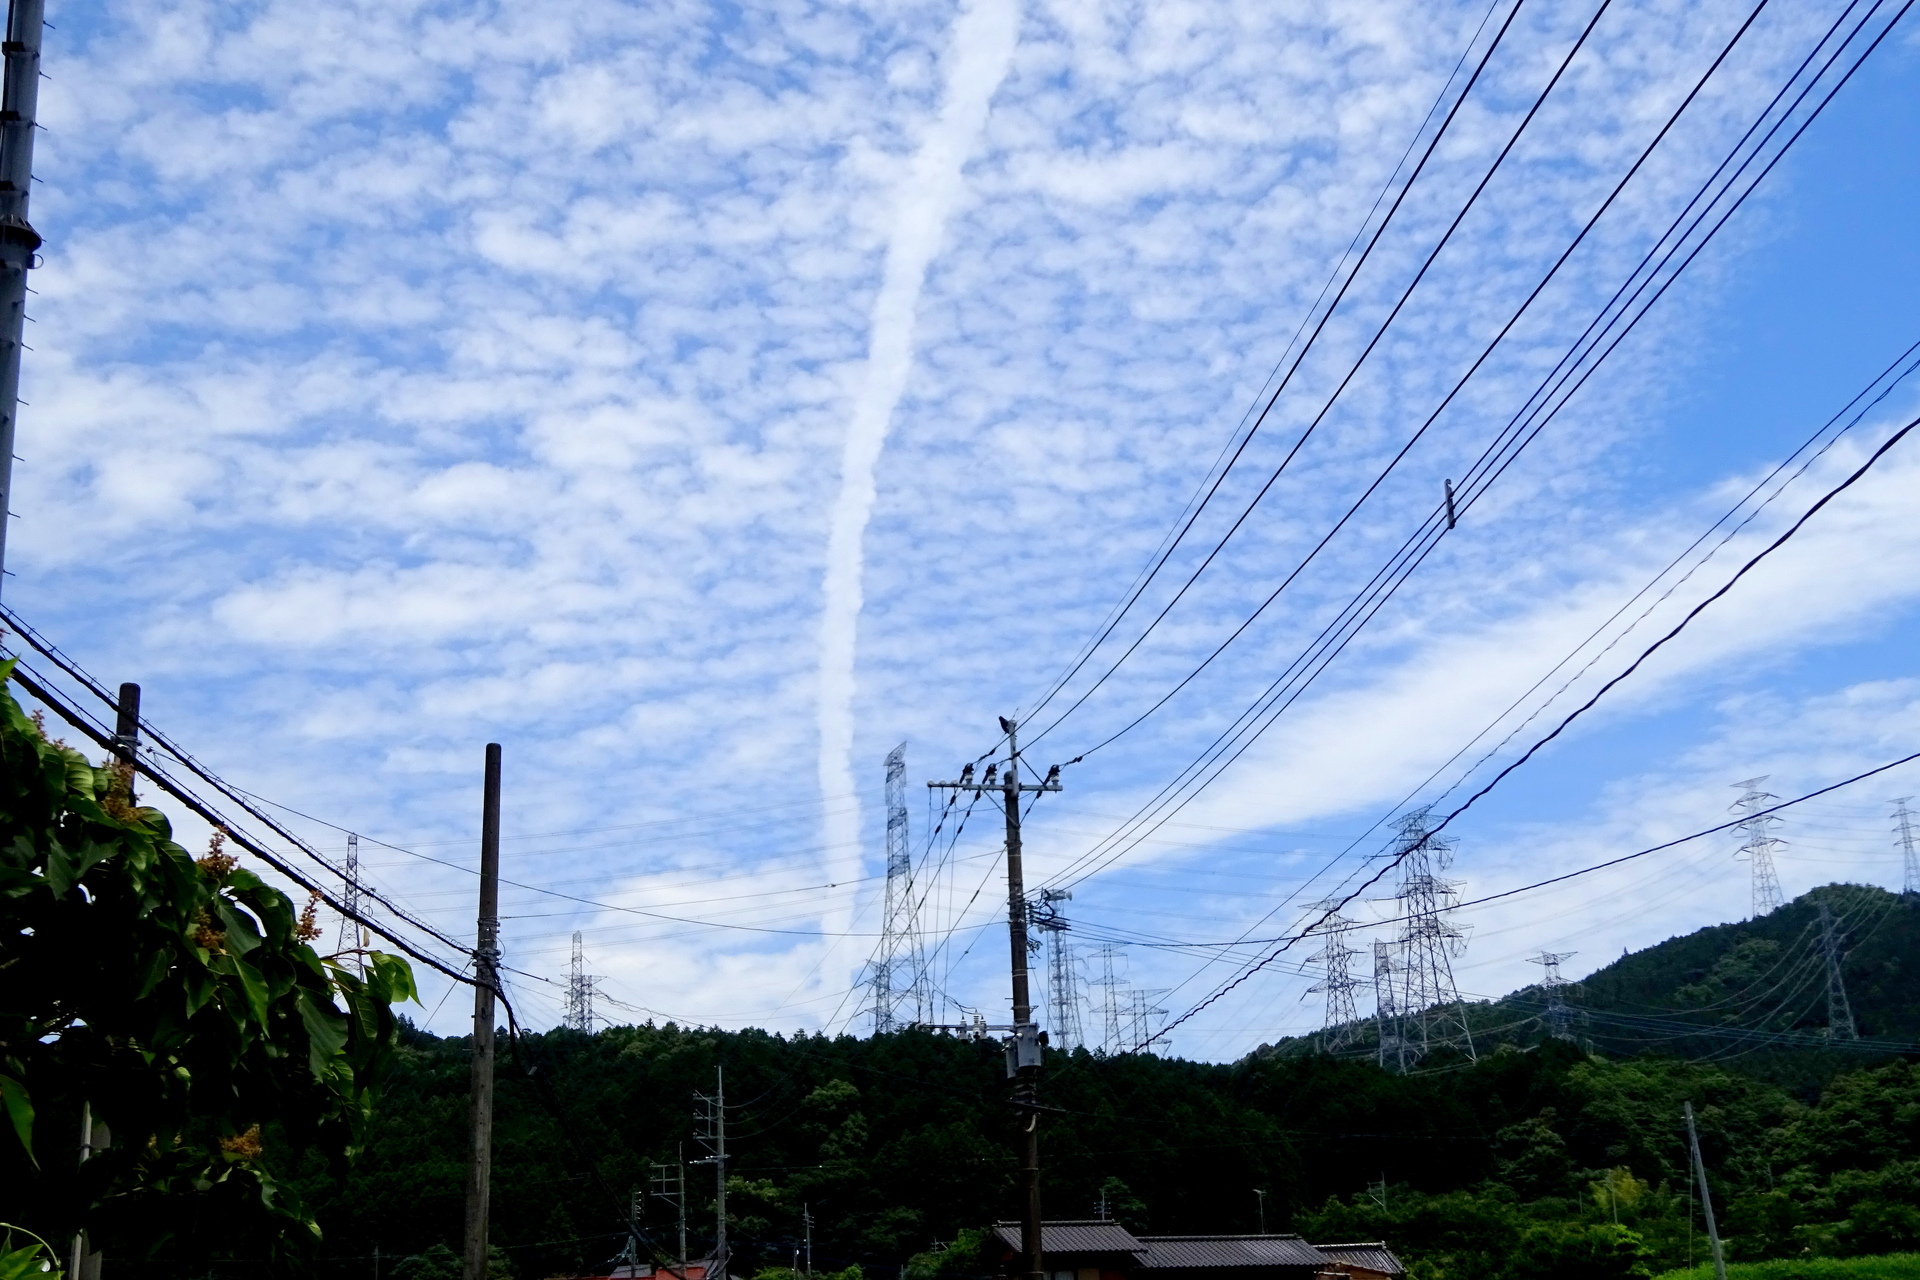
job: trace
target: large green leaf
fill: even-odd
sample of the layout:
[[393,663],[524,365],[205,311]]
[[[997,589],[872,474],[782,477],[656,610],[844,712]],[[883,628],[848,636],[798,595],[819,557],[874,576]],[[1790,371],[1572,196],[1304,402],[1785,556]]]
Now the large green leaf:
[[37,1168],[37,1160],[33,1155],[32,1132],[35,1114],[30,1096],[25,1085],[9,1076],[0,1075],[0,1103],[4,1108],[18,1139]]

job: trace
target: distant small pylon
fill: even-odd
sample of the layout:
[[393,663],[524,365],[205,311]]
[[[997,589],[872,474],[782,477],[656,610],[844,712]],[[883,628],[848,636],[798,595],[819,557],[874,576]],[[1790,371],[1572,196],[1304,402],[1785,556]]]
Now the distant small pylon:
[[1322,967],[1325,977],[1307,989],[1310,993],[1324,994],[1325,1001],[1321,1050],[1328,1053],[1345,1046],[1357,1036],[1359,1019],[1354,994],[1358,981],[1351,975],[1350,960],[1361,951],[1347,944],[1345,936],[1357,923],[1339,914],[1337,900],[1329,900],[1316,905],[1313,910],[1321,916],[1308,932],[1325,939],[1321,950],[1308,957],[1308,962]]
[[1898,824],[1895,830],[1903,855],[1903,892],[1909,895],[1920,894],[1920,835],[1916,835],[1912,822],[1915,815],[1907,808],[1912,796],[1898,798],[1892,802],[1897,807],[1894,816]]
[[1574,1039],[1571,1029],[1572,1011],[1565,1002],[1563,989],[1571,983],[1559,973],[1559,963],[1578,953],[1574,952],[1550,952],[1543,950],[1528,960],[1532,963],[1542,964],[1544,971],[1541,985],[1547,993],[1546,1019],[1550,1035],[1554,1038],[1570,1041]]
[[1818,916],[1821,929],[1821,945],[1827,980],[1827,1029],[1829,1038],[1837,1040],[1853,1040],[1859,1037],[1844,985],[1842,968],[1844,953],[1838,927],[1828,902],[1823,898],[1818,904]]
[[570,974],[563,1015],[563,1026],[591,1035],[595,1028],[594,996],[599,977],[585,973],[582,932],[575,931],[572,936],[572,945]]
[[1744,792],[1730,809],[1731,813],[1744,816],[1734,829],[1744,840],[1734,856],[1750,861],[1752,870],[1752,918],[1760,918],[1781,907],[1784,901],[1773,859],[1775,851],[1785,846],[1785,841],[1771,835],[1770,830],[1782,821],[1776,814],[1762,813],[1780,798],[1775,794],[1759,790],[1759,784],[1767,780],[1764,775],[1733,784]]

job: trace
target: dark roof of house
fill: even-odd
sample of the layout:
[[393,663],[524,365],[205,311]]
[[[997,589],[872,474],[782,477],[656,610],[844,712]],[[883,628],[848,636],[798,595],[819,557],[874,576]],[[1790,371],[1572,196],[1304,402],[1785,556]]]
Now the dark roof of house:
[[1298,1267],[1319,1267],[1325,1260],[1323,1255],[1297,1235],[1249,1235],[1197,1236],[1141,1237],[1146,1252],[1138,1265],[1142,1269],[1190,1269]]
[[1390,1275],[1405,1275],[1405,1267],[1383,1242],[1362,1242],[1358,1243],[1316,1245],[1315,1249],[1329,1260],[1348,1263]]
[[[1047,1221],[1042,1224],[1042,1251],[1047,1254],[1097,1254],[1132,1255],[1141,1253],[1145,1246],[1118,1222],[1102,1220]],[[1002,1244],[1017,1253],[1022,1249],[1021,1226],[1015,1222],[996,1223],[995,1235]]]

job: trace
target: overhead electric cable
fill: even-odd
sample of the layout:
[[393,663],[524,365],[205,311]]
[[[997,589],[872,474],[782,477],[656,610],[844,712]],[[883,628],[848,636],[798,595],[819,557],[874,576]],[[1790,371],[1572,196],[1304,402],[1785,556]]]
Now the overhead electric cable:
[[[1216,494],[1254,436],[1259,430],[1338,307],[1361,270],[1398,212],[1405,199],[1454,121],[1478,80],[1507,34],[1525,0],[1516,0],[1492,42],[1480,59],[1466,85],[1450,109],[1379,225],[1368,238],[1367,246],[1360,254],[1326,311],[1313,326],[1313,330],[1283,377],[1255,418],[1252,426],[1235,447],[1231,436],[1226,447],[1232,451],[1223,468],[1217,460],[1209,475],[1212,483],[1202,482],[1203,497],[1197,492],[1198,503],[1191,497],[1186,508],[1148,567],[1141,575],[1098,633],[1027,714],[1028,719],[1035,716],[1066,686],[1111,634],[1164,566]],[[1495,5],[1490,7],[1449,78],[1402,157],[1360,228],[1314,304],[1302,321],[1303,329],[1312,318],[1332,281],[1338,277],[1346,257],[1352,254],[1353,246],[1359,242],[1380,202],[1391,189],[1400,169],[1419,141],[1421,134],[1446,95],[1459,71],[1498,4],[1497,0]],[[1297,332],[1288,347],[1289,353],[1299,336]],[[1284,366],[1287,362],[1284,352],[1280,364]],[[1271,383],[1274,376],[1270,373],[1266,382]],[[1239,427],[1234,436],[1239,437]]]
[[[1769,807],[1641,850],[1517,887],[1457,903],[1454,909],[1464,909],[1521,895],[1598,872],[1731,829],[1753,817],[1764,817],[1920,760],[1918,751],[1856,774],[1848,778]],[[1314,924],[1293,933],[1264,941],[1278,945],[1268,955],[1163,1027],[1161,1035],[1193,1017],[1277,959],[1299,941],[1311,935],[1320,923],[1346,906],[1399,865],[1400,858],[1387,859],[1373,876],[1329,908]],[[1397,923],[1413,917],[1402,917],[1375,923]],[[1428,839],[1439,830],[1438,825],[1428,835]]]
[[[1398,553],[1261,696],[1132,818],[1102,844],[1132,838],[1135,832],[1153,830],[1203,790],[1281,715],[1383,605],[1438,543],[1446,528],[1446,510],[1437,507]],[[1821,102],[1655,294],[1643,306],[1600,357],[1603,361],[1754,189],[1904,15],[1913,0],[1908,0],[1847,70]],[[1507,457],[1492,472],[1476,471],[1476,486],[1466,497],[1467,506],[1476,501],[1600,365],[1596,360],[1523,439],[1508,443]],[[1822,69],[1822,74],[1872,17],[1872,9]],[[1078,861],[1101,857],[1098,845]],[[1210,769],[1199,783],[1191,781]]]
[[1313,419],[1235,520],[1157,615],[1096,681],[1029,741],[1036,744],[1074,712],[1124,664],[1199,579],[1245,523],[1319,427],[1381,341],[1544,104],[1613,1],[1603,0],[1503,147],[1390,310]]

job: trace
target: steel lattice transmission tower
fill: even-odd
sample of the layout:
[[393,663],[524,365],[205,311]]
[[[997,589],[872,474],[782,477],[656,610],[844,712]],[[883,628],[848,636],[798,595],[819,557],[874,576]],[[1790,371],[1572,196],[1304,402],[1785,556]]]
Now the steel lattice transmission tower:
[[1452,972],[1452,960],[1465,951],[1465,933],[1446,919],[1458,886],[1435,875],[1436,866],[1443,871],[1451,862],[1452,842],[1429,834],[1429,811],[1424,807],[1403,816],[1392,852],[1400,867],[1400,881],[1395,897],[1405,921],[1398,935],[1399,965],[1397,998],[1403,1059],[1417,1061],[1439,1047],[1452,1046],[1472,1059],[1476,1056],[1462,1001]]
[[594,1007],[594,999],[599,977],[585,973],[583,934],[577,930],[572,936],[570,973],[563,1013],[563,1026],[590,1035],[594,1033],[596,1017]]
[[1135,988],[1132,993],[1132,1002],[1128,1017],[1128,1050],[1152,1054],[1156,1052],[1156,1046],[1167,1010],[1155,1003],[1157,997],[1168,993],[1166,989],[1147,989]]
[[344,909],[339,924],[336,953],[353,966],[357,972],[364,973],[364,950],[367,944],[367,934],[357,920],[364,910],[360,884],[359,837],[351,832],[347,840],[347,848],[343,871],[342,905]]
[[1078,971],[1070,940],[1070,921],[1059,911],[1057,903],[1071,899],[1071,891],[1042,888],[1037,901],[1030,904],[1030,919],[1034,927],[1045,937],[1048,953],[1048,972],[1047,995],[1052,1044],[1064,1050],[1071,1050],[1084,1044]]
[[1916,835],[1912,822],[1915,815],[1908,809],[1908,803],[1913,797],[1899,797],[1894,803],[1896,807],[1894,816],[1898,824],[1895,830],[1903,855],[1903,892],[1909,895],[1920,894],[1920,835]]
[[1787,843],[1769,833],[1781,820],[1776,814],[1760,812],[1779,800],[1776,795],[1758,789],[1758,785],[1767,779],[1764,775],[1733,784],[1744,792],[1728,812],[1744,816],[1734,829],[1743,842],[1734,856],[1750,860],[1752,873],[1752,918],[1759,918],[1783,906],[1783,897],[1773,860],[1775,851]]
[[1313,909],[1324,914],[1308,932],[1324,939],[1321,950],[1308,957],[1308,963],[1321,966],[1326,976],[1308,988],[1309,993],[1325,995],[1321,1050],[1331,1052],[1353,1041],[1359,1035],[1359,1017],[1353,991],[1360,982],[1351,975],[1350,960],[1362,952],[1346,942],[1345,934],[1356,926],[1356,922],[1339,914],[1336,900],[1327,900]]
[[1398,968],[1394,959],[1395,945],[1392,941],[1377,939],[1372,942],[1373,964],[1373,984],[1375,995],[1375,1024],[1378,1066],[1405,1070],[1405,1047],[1400,1035],[1400,1024],[1396,999],[1396,975]]
[[1564,988],[1572,984],[1559,973],[1559,964],[1577,952],[1551,952],[1543,950],[1527,960],[1544,966],[1541,985],[1546,994],[1547,1002],[1545,1017],[1550,1035],[1554,1038],[1569,1041],[1575,1040],[1571,1028],[1572,1012],[1564,999]]
[[875,1035],[894,1031],[904,1022],[930,1022],[931,1011],[919,937],[917,903],[914,890],[905,779],[905,746],[903,742],[886,757],[886,830],[887,852],[884,909],[881,941],[870,974],[873,1027]]
[[1119,944],[1108,943],[1101,946],[1097,953],[1100,959],[1100,976],[1092,980],[1092,985],[1102,988],[1102,1050],[1107,1053],[1123,1053],[1128,1046],[1125,1042],[1125,1015],[1121,989],[1129,985],[1126,979],[1116,973],[1116,959],[1123,951]]
[[1853,1040],[1859,1037],[1844,985],[1842,969],[1844,954],[1837,925],[1828,902],[1822,898],[1818,907],[1821,932],[1821,945],[1827,980],[1827,1027],[1829,1039]]

